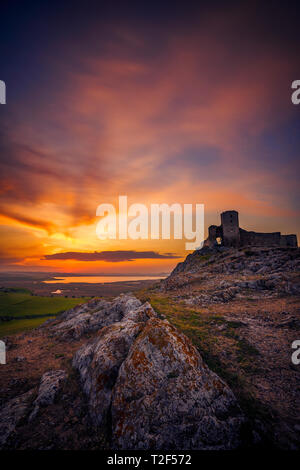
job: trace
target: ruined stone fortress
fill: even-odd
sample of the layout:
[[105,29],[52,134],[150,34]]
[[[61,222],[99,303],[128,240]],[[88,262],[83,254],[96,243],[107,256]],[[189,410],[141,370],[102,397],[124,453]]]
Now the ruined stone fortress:
[[239,227],[239,217],[237,211],[232,210],[221,213],[221,226],[211,225],[208,230],[208,236],[203,245],[211,247],[217,244],[228,247],[260,246],[273,247],[291,247],[295,248],[298,246],[297,241],[297,237],[295,234],[283,235],[279,232],[267,233],[262,233],[245,230]]

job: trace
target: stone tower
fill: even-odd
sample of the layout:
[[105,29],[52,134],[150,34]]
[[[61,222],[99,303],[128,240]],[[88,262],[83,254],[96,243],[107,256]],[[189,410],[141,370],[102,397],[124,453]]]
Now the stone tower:
[[230,247],[263,246],[270,247],[279,246],[285,248],[298,248],[297,236],[295,234],[281,235],[281,232],[265,233],[250,231],[245,230],[239,227],[239,219],[237,211],[232,210],[221,213],[221,226],[211,225],[208,229],[208,237],[204,242],[204,246],[209,247],[213,247],[218,244],[221,239],[221,246]]
[[221,214],[222,239],[223,245],[229,247],[238,247],[240,244],[240,237],[239,220],[237,211],[231,210],[233,211],[226,211]]

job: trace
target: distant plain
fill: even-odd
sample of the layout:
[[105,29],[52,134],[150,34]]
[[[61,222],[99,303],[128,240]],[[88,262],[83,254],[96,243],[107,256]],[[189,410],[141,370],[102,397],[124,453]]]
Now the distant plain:
[[[113,298],[123,292],[136,291],[140,289],[149,287],[159,281],[157,277],[135,280],[125,277],[118,276],[100,277],[107,282],[95,282],[96,276],[90,279],[86,276],[73,276],[68,273],[0,273],[0,337],[6,336],[35,328],[47,320],[54,317],[60,313],[88,300],[93,297]],[[83,282],[92,279],[93,282]],[[72,281],[66,283],[65,279]]]

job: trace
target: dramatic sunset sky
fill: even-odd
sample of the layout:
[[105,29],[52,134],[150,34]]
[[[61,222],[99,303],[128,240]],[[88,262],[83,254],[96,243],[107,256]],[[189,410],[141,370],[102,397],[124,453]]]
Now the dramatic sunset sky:
[[[117,203],[118,195],[127,195],[130,203],[205,203],[205,226],[219,223],[219,212],[230,209],[239,210],[241,227],[250,230],[296,233],[300,239],[299,196],[300,107],[291,103],[291,82],[300,78],[299,15],[295,2],[205,2],[203,7],[200,2],[117,2],[17,1],[1,1],[0,62],[0,79],[7,83],[7,105],[0,105],[0,248],[1,270],[112,273],[167,273],[186,254],[183,241],[112,240],[102,241],[96,237],[96,208],[101,202]],[[95,259],[94,251],[103,253]]]

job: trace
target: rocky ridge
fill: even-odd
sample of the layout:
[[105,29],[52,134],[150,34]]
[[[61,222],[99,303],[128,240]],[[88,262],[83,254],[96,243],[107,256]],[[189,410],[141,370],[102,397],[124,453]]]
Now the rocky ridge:
[[[209,248],[205,247],[187,256],[184,262],[178,264],[169,277],[162,282],[162,290],[170,291],[187,289],[186,301],[196,304],[225,302],[236,298],[247,298],[250,291],[266,298],[277,298],[283,295],[300,295],[300,249],[269,248],[253,247],[246,249],[237,249],[221,247]],[[202,285],[203,289],[197,289],[201,293],[198,297],[192,288],[194,284]],[[189,299],[188,293],[189,289],[192,293]]]
[[[169,319],[189,334],[205,358],[229,378],[229,382],[238,397],[242,393],[250,403],[253,399],[258,410],[263,405],[262,418],[263,427],[267,422],[266,434],[275,447],[298,449],[300,445],[299,373],[300,369],[291,360],[293,342],[299,339],[300,323],[300,248],[287,248],[251,246],[237,249],[216,246],[197,250],[189,255],[183,263],[179,263],[168,278],[162,281],[149,297],[157,310],[167,314]],[[257,416],[251,412],[252,417],[257,421]]]
[[[7,346],[8,364],[0,370],[0,448],[7,449],[233,449],[265,445],[277,448],[299,448],[300,436],[298,397],[299,387],[299,368],[291,363],[291,344],[299,335],[299,284],[300,262],[299,249],[261,248],[227,249],[216,247],[196,251],[179,264],[168,278],[138,297],[144,302],[129,294],[119,296],[111,301],[95,299],[67,311],[33,331],[5,339]],[[245,402],[243,391],[249,391],[256,404]]]
[[[206,366],[197,350],[186,336],[181,333],[164,318],[159,317],[148,302],[142,303],[132,295],[122,295],[111,302],[95,300],[66,312],[56,319],[49,322],[36,330],[36,334],[45,334],[63,343],[82,341],[82,346],[74,353],[72,362],[73,370],[78,371],[77,385],[82,389],[87,401],[87,412],[93,428],[105,430],[109,445],[116,449],[235,449],[242,445],[242,433],[245,419],[234,395],[225,382]],[[30,427],[49,414],[52,407],[65,400],[63,391],[72,372],[60,369],[46,371],[42,376],[38,387],[30,389],[27,393],[10,399],[3,404],[0,410],[0,428],[9,423],[1,441],[2,448],[18,448],[21,433],[30,433]],[[60,420],[66,419],[61,415]]]

